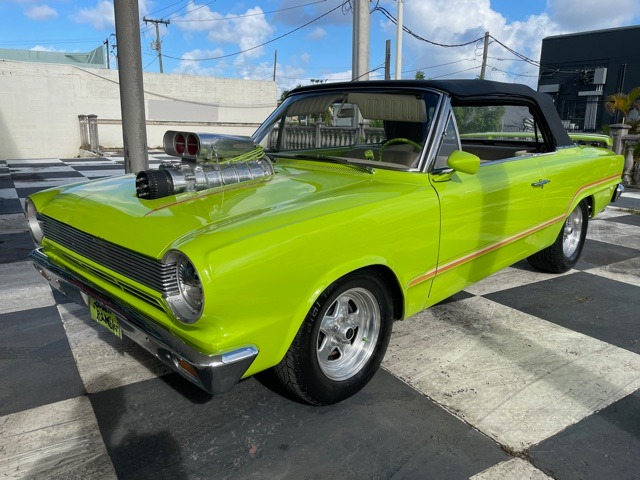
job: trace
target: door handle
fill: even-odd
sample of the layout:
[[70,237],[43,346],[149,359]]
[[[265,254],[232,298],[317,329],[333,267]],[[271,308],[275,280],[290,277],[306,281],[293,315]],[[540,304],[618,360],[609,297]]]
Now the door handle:
[[542,179],[537,182],[531,183],[531,186],[535,188],[536,187],[538,187],[543,188],[544,186],[545,185],[550,183],[550,180],[546,179]]

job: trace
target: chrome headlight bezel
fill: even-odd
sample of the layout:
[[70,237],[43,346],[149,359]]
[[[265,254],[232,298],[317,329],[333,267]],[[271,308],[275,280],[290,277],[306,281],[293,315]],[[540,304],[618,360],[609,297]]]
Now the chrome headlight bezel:
[[187,256],[177,250],[172,250],[165,255],[162,263],[174,265],[174,270],[177,290],[175,293],[167,295],[165,299],[169,308],[175,317],[182,322],[190,324],[194,323],[201,317],[204,306],[204,292],[200,276],[195,266]]
[[44,237],[44,233],[42,223],[38,218],[38,211],[33,202],[29,197],[25,201],[25,216],[28,223],[30,233],[33,240],[36,246],[40,247],[42,243]]

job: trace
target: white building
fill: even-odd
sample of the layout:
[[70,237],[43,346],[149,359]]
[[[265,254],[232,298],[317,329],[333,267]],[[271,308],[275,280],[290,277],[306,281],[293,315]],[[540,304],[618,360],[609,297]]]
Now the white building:
[[[97,115],[99,143],[102,149],[123,148],[118,71],[59,64],[24,62],[0,59],[0,159],[42,158],[46,157],[69,158],[78,156],[81,144],[79,115]],[[277,105],[277,87],[275,82],[153,73],[144,73],[144,81],[148,147],[161,147],[164,131],[171,129],[250,135]]]

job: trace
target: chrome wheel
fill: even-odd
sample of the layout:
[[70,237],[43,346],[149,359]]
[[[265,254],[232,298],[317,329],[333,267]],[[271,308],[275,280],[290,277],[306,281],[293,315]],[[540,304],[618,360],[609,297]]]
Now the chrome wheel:
[[321,370],[330,379],[336,381],[346,380],[357,374],[365,365],[375,349],[381,326],[381,313],[375,297],[372,293],[363,288],[353,288],[344,292],[330,305],[321,321],[317,341],[317,358]]
[[581,243],[582,227],[583,219],[582,210],[579,205],[573,211],[566,220],[564,225],[562,246],[565,257],[572,258],[578,249],[578,248]]
[[388,284],[380,272],[362,269],[351,273],[332,283],[320,294],[309,311],[283,359],[274,368],[277,377],[285,388],[308,403],[316,405],[334,404],[356,394],[371,380],[380,366],[389,342],[394,315],[393,298]]
[[582,200],[566,219],[553,244],[535,253],[528,257],[528,261],[533,267],[542,271],[554,273],[563,273],[569,270],[575,266],[579,259],[585,242],[589,217],[588,212],[589,208],[587,200]]

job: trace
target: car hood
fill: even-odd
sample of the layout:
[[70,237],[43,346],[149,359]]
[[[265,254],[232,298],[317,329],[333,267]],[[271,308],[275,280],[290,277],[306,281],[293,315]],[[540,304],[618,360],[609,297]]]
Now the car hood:
[[[176,247],[203,232],[217,231],[221,235],[212,235],[211,248],[237,241],[241,238],[308,219],[398,195],[410,185],[403,188],[399,184],[392,188],[381,188],[377,173],[372,173],[349,166],[306,162],[281,161],[276,167],[276,172],[272,179],[253,183],[241,183],[222,188],[182,194],[153,200],[138,199],[135,192],[135,175],[129,175],[63,187],[41,209],[41,213],[102,239],[155,258],[160,258],[169,247]],[[397,176],[401,172],[382,172],[387,173]],[[395,183],[382,182],[389,187]]]

